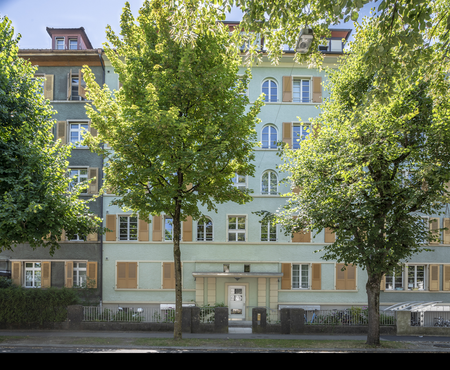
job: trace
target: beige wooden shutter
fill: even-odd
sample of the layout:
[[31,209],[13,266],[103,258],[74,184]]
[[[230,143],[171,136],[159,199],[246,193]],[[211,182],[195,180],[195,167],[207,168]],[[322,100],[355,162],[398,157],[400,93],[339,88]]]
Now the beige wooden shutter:
[[183,222],[183,238],[182,236],[183,241],[188,242],[192,241],[192,229],[193,225],[192,218],[191,216],[187,216],[187,220]]
[[282,133],[283,137],[282,141],[290,146],[288,147],[291,148],[292,148],[292,123],[290,122],[284,122],[282,127],[283,127]]
[[57,124],[57,131],[56,140],[61,139],[61,144],[65,144],[67,143],[66,134],[67,126],[67,122],[65,121],[58,121]]
[[54,75],[50,74],[46,74],[45,76],[44,87],[44,97],[47,99],[52,100],[50,101],[54,100],[54,91],[53,87],[54,83]]
[[296,186],[292,189],[292,191],[293,193],[298,194],[300,193],[300,187]]
[[312,131],[313,137],[317,138],[318,137],[320,132],[320,128],[319,123],[318,125],[317,123],[312,126]]
[[385,274],[383,274],[381,279],[380,286],[380,291],[385,291],[386,281]]
[[87,262],[87,267],[86,271],[88,279],[87,283],[89,288],[97,288],[97,278],[98,272],[97,268],[98,266],[97,262]]
[[283,80],[282,78],[283,84],[283,88],[282,101],[285,102],[292,102],[292,76],[283,76]]
[[356,268],[354,265],[350,265],[346,267],[346,289],[349,290],[355,290],[356,288]]
[[83,87],[84,82],[83,78],[83,74],[81,70],[79,70],[78,73],[79,78],[78,91],[78,95],[82,97],[84,99],[86,99],[86,91],[84,85]]
[[163,272],[163,289],[175,289],[175,281],[174,266],[174,262],[163,262],[162,266]]
[[71,100],[72,88],[72,70],[71,68],[67,76],[67,100]]
[[72,288],[73,286],[73,262],[71,261],[66,261],[65,264],[65,287],[68,288]]
[[117,240],[116,233],[116,215],[114,214],[107,214],[106,217],[106,228],[110,229],[111,231],[106,232],[106,241],[115,241]]
[[62,230],[61,237],[61,241],[66,241],[66,235],[65,230]]
[[98,176],[98,168],[90,167],[88,173],[88,180],[94,179],[89,183],[88,193],[90,194],[94,194],[98,193],[98,183],[99,185]]
[[334,243],[336,239],[336,236],[334,232],[329,228],[325,228],[325,238],[324,242],[327,243]]
[[450,291],[450,265],[443,265],[443,290],[446,291]]
[[11,263],[11,270],[12,268],[11,275],[12,282],[14,285],[21,286],[22,284],[22,262],[16,261],[12,262]]
[[120,289],[126,288],[127,284],[127,263],[123,262],[117,262],[116,266],[117,270],[117,288]]
[[450,244],[450,218],[444,218],[443,223],[444,223],[443,226],[445,228],[447,228],[447,230],[444,230],[444,241],[443,239],[444,244]]
[[152,219],[153,227],[153,233],[152,240],[155,241],[162,241],[162,225],[161,216],[153,216],[153,221]]
[[313,77],[312,81],[313,87],[313,103],[322,103],[322,88],[321,83],[322,81],[322,77]]
[[[440,229],[439,218],[430,217],[430,221],[435,220],[434,222],[430,222],[430,230],[433,234],[434,235],[439,236],[440,234],[439,227]],[[429,244],[436,245],[440,244],[440,241],[439,240],[438,242],[433,242]]]
[[291,288],[291,264],[289,263],[282,263],[281,266],[281,271],[283,274],[282,278],[281,279],[281,289],[286,289],[290,290]]
[[429,290],[431,291],[435,291],[439,290],[439,265],[430,265],[429,272],[429,282],[430,280],[429,286]]
[[[93,232],[93,233],[87,235],[87,236],[86,240],[89,241],[98,241],[98,234],[97,232]],[[97,215],[91,215],[93,216],[89,216],[92,218],[93,218]]]
[[304,231],[300,233],[300,242],[305,242],[303,243],[309,242],[307,243],[311,242],[311,231],[309,230],[302,230]]
[[41,288],[47,288],[51,286],[51,262],[47,261],[41,263]]
[[138,240],[141,241],[149,241],[149,225],[147,220],[141,219],[139,217],[138,234]]
[[344,266],[344,264],[339,263],[337,264],[336,265],[336,290],[345,290],[346,288],[346,270],[343,271],[341,270]]
[[319,263],[313,263],[311,268],[312,272],[311,287],[312,290],[321,290],[321,264]]
[[92,127],[91,121],[89,121],[89,127],[90,133],[93,137],[97,137],[98,136],[98,132],[96,128]]
[[127,288],[130,289],[137,289],[137,262],[128,262],[128,275]]

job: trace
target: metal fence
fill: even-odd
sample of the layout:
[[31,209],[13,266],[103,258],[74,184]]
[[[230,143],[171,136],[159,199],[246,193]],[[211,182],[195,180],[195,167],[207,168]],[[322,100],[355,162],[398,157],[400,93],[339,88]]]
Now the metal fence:
[[[367,310],[356,308],[350,308],[352,309],[338,310],[319,310],[309,311],[305,310],[305,324],[310,325],[368,325],[368,315]],[[380,313],[380,326],[392,326],[396,325],[396,319],[395,312],[386,312]]]
[[450,327],[450,311],[446,310],[440,310],[434,309],[429,311],[417,312],[411,312],[411,326],[436,327]]

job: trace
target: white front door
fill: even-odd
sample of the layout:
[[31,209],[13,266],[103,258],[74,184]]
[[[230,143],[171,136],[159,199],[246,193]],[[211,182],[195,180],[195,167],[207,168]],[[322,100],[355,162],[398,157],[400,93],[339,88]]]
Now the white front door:
[[245,286],[228,286],[228,301],[229,315],[229,319],[245,319]]

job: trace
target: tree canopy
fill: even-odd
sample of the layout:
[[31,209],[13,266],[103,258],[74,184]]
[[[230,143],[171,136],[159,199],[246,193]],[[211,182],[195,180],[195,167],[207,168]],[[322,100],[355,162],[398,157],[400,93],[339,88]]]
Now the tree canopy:
[[[207,25],[216,27],[215,32],[199,31],[193,44],[182,45],[171,36],[170,9],[163,1],[144,1],[139,17],[135,20],[127,3],[121,17],[121,38],[108,28],[107,36],[110,44],[105,44],[105,52],[119,77],[122,87],[112,93],[106,86],[102,89],[95,83],[92,72],[87,68],[83,69],[89,98],[93,102],[87,106],[87,113],[98,132],[98,137],[87,136],[85,142],[94,150],[104,154],[106,159],[105,186],[118,196],[112,203],[138,214],[141,219],[148,220],[149,215],[165,215],[172,219],[176,286],[176,323],[174,333],[176,339],[181,338],[181,305],[180,222],[191,216],[194,220],[202,218],[202,209],[215,210],[217,204],[227,202],[244,203],[252,198],[247,190],[239,190],[232,181],[236,174],[251,176],[254,172],[253,155],[256,138],[255,126],[262,101],[260,99],[249,108],[245,91],[250,75],[248,71],[243,76],[238,76],[240,62],[238,45],[231,44],[227,27],[215,23],[212,17],[201,20]],[[100,149],[100,142],[107,142],[107,147]]]
[[32,248],[42,246],[50,248],[50,255],[58,248],[64,230],[84,235],[97,231],[100,218],[89,218],[87,202],[78,197],[83,188],[79,186],[69,191],[70,179],[67,175],[67,159],[70,154],[70,148],[53,141],[52,129],[54,122],[51,117],[53,113],[49,101],[45,99],[39,79],[34,79],[34,74],[37,68],[18,56],[18,39],[13,37],[14,31],[8,18],[4,17],[0,23],[0,206],[0,250],[12,250],[13,246],[22,243],[29,243]]

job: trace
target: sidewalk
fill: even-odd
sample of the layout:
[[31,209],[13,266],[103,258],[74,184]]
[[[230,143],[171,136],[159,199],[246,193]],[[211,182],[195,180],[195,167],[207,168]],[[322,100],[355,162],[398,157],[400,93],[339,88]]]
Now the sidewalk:
[[[263,348],[223,347],[211,347],[207,345],[202,347],[168,346],[145,346],[133,344],[136,339],[143,338],[150,338],[169,339],[173,338],[173,332],[107,331],[69,331],[47,330],[0,330],[0,349],[13,346],[17,347],[32,346],[46,347],[75,348],[118,349],[165,349],[170,348],[174,349],[193,350],[205,349],[212,350],[268,351],[269,349]],[[230,345],[240,339],[304,340],[333,340],[339,342],[350,340],[358,340],[363,341],[367,340],[367,335],[344,335],[310,334],[295,335],[269,334],[235,333],[231,332],[227,334],[216,334],[212,333],[204,334],[183,333],[183,339],[230,340]],[[408,343],[410,349],[376,349],[372,350],[358,349],[351,349],[345,350],[328,348],[305,348],[306,352],[323,351],[368,352],[450,352],[450,337],[407,337],[387,336],[381,335],[381,341],[391,341]],[[293,347],[287,348],[270,348],[270,352],[277,351],[294,351]],[[83,344],[84,340],[89,342],[88,338],[99,338],[92,341],[98,341],[100,344]],[[296,352],[303,348],[295,348]]]

